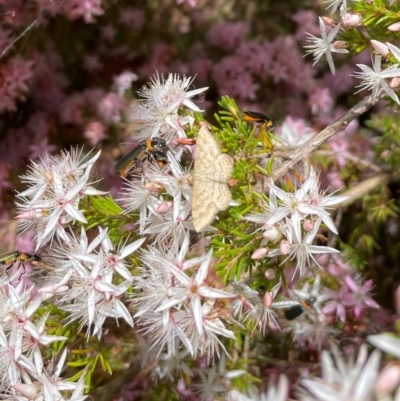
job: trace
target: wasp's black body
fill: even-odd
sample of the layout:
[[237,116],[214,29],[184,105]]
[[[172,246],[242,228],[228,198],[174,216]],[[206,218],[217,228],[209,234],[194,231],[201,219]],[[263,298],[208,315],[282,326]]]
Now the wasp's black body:
[[259,112],[247,111],[245,111],[243,116],[243,120],[247,122],[253,122],[261,126],[269,128],[273,128],[273,122],[271,118],[264,114]]
[[117,162],[115,166],[115,170],[120,173],[121,177],[126,177],[130,168],[138,161],[142,161],[146,159],[154,160],[160,165],[164,165],[168,163],[167,151],[168,149],[166,142],[163,138],[156,137],[142,142],[137,146],[130,152]]
[[312,296],[311,298],[304,300],[300,303],[296,305],[292,306],[284,311],[285,318],[288,320],[293,320],[299,316],[306,310],[310,308],[315,303],[316,299]]
[[28,262],[41,262],[42,258],[39,255],[35,254],[25,253],[27,252],[14,251],[14,252],[5,256],[1,258],[0,259],[0,265],[8,265],[6,269],[7,275],[9,271],[16,263],[20,263],[18,267],[22,265],[22,266],[24,270],[22,274],[21,275],[25,273],[26,272],[25,267],[25,263]]

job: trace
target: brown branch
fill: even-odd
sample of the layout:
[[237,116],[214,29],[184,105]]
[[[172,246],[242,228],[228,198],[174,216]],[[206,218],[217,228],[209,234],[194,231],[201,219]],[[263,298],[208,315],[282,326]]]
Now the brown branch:
[[267,183],[272,183],[281,178],[300,161],[312,153],[322,144],[334,135],[347,127],[351,121],[363,114],[377,103],[382,97],[385,94],[383,93],[372,100],[370,96],[360,102],[315,136],[303,145],[296,149],[289,160],[285,160],[276,168],[271,176],[264,178],[254,186],[254,191],[264,191],[267,187]]
[[380,173],[363,181],[342,193],[340,193],[340,196],[351,196],[346,200],[345,200],[339,204],[335,205],[335,208],[341,208],[349,206],[368,193],[374,190],[383,185],[386,185],[389,181],[392,178],[390,174],[386,173]]

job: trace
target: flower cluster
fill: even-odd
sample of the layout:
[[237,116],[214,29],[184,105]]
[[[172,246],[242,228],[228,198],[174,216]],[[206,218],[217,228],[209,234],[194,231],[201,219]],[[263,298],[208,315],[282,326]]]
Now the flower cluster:
[[[300,400],[360,399],[399,400],[400,369],[392,364],[379,371],[380,355],[376,350],[368,357],[364,344],[365,340],[397,357],[398,339],[375,334],[392,329],[396,317],[377,303],[390,305],[398,258],[398,204],[394,183],[399,159],[398,114],[386,112],[382,97],[399,106],[400,52],[397,39],[399,6],[394,0],[325,0],[330,17],[318,17],[319,3],[303,11],[301,2],[294,2],[292,16],[280,4],[271,14],[263,1],[232,4],[226,21],[226,10],[215,4],[190,0],[148,2],[135,6],[99,0],[34,1],[35,7],[22,7],[19,1],[5,1],[1,12],[0,57],[2,130],[0,152],[1,247],[13,252],[0,257],[5,273],[0,280],[1,315],[0,320],[0,398],[23,401],[84,400],[96,384],[115,389],[114,383],[104,383],[104,373],[134,378],[115,399],[131,400],[173,396],[195,401],[216,399],[286,401],[289,395]],[[234,161],[233,178],[222,184],[233,200],[200,234],[194,229],[192,210],[199,176],[218,195],[221,177],[192,172],[196,154],[196,134],[206,124],[220,151]],[[131,154],[133,164],[122,184],[113,167],[128,137],[138,146]],[[46,154],[75,143],[89,145],[97,149],[88,154],[76,147],[55,157]],[[155,138],[169,145],[159,165],[151,145]],[[202,109],[214,112],[218,94],[223,96],[211,125],[195,102],[202,100]],[[353,198],[327,193],[326,188],[352,187]],[[29,159],[35,159],[22,177],[23,190],[17,177]],[[360,116],[368,107],[375,107],[366,119]],[[248,110],[261,118],[245,119]],[[355,202],[367,193],[362,207]],[[357,362],[348,356],[359,350]],[[355,105],[369,91],[369,99]],[[138,90],[152,76],[150,83]]]
[[[383,92],[392,98],[396,103],[400,104],[398,97],[395,92],[399,85],[400,71],[397,63],[389,65],[389,68],[381,69],[382,57],[387,58],[390,54],[398,61],[400,61],[400,49],[387,41],[386,44],[371,38],[371,45],[375,50],[375,56],[372,57],[372,68],[362,64],[357,64],[361,71],[354,73],[356,77],[362,80],[359,91],[366,89],[371,91],[371,97],[373,101]],[[340,22],[335,27],[331,20],[330,32],[327,34],[327,27],[324,22],[323,18],[319,17],[319,22],[321,33],[321,39],[309,33],[308,40],[313,43],[304,47],[309,49],[306,54],[312,54],[316,64],[324,54],[333,75],[335,75],[335,67],[332,55],[333,52],[340,53],[350,53],[347,49],[348,45],[346,41],[338,41],[331,43],[339,32],[341,27]],[[343,25],[349,29],[361,24],[361,19],[359,15],[355,14],[351,15],[346,12],[347,5],[346,1],[329,0],[331,3],[328,8],[332,8],[333,13],[340,7],[340,14],[343,21]]]
[[[328,209],[345,200],[345,196],[328,195],[321,189],[318,176],[312,167],[298,190],[288,191],[270,183],[268,203],[262,194],[255,195],[263,212],[245,214],[242,236],[248,239],[245,263],[269,262],[277,256],[286,256],[282,263],[295,268],[292,277],[293,288],[284,290],[286,278],[277,268],[270,268],[264,275],[264,289],[248,280],[224,281],[216,274],[218,263],[225,262],[231,251],[240,255],[241,250],[233,235],[224,231],[224,222],[217,222],[205,229],[213,235],[204,239],[191,235],[195,231],[191,218],[193,195],[193,174],[188,167],[181,166],[185,155],[195,155],[194,139],[186,138],[185,124],[200,126],[187,110],[197,110],[190,98],[206,89],[188,91],[192,79],[170,75],[166,80],[155,77],[150,85],[140,92],[145,99],[135,107],[144,139],[160,135],[168,140],[167,165],[160,166],[152,159],[143,158],[130,179],[125,179],[119,207],[112,199],[86,195],[103,195],[107,193],[96,189],[90,175],[100,155],[82,157],[82,152],[76,150],[53,157],[48,156],[31,165],[29,172],[21,178],[29,187],[18,195],[18,218],[22,230],[34,229],[38,249],[46,249],[38,258],[44,270],[37,276],[35,270],[29,278],[33,284],[29,289],[36,294],[31,315],[45,299],[62,315],[68,327],[77,322],[77,331],[86,331],[86,342],[95,336],[99,340],[105,336],[104,326],[108,320],[123,321],[134,330],[136,342],[140,344],[135,357],[143,368],[149,364],[156,367],[149,375],[155,382],[186,376],[191,378],[185,391],[204,400],[225,393],[227,399],[249,399],[236,389],[234,382],[247,372],[226,361],[229,341],[236,341],[238,330],[258,331],[266,338],[272,333],[290,333],[296,346],[321,350],[340,334],[339,323],[353,324],[379,305],[370,298],[371,282],[366,282],[345,267],[339,274],[327,256],[340,252],[332,247],[313,244],[325,229],[338,233]],[[287,397],[287,382],[283,375],[278,388],[259,395],[251,387],[247,393],[255,397]],[[294,144],[293,136],[301,135],[296,130],[286,135],[283,145],[277,135],[272,138],[278,151]],[[219,368],[199,369],[195,361],[205,358],[210,363],[219,358]],[[312,261],[321,268],[321,264],[327,264],[327,271],[312,278]],[[98,231],[94,239],[90,228],[98,225]],[[258,244],[258,250],[248,254],[253,244]],[[9,383],[25,384],[19,377]],[[19,286],[29,281],[23,274]],[[143,150],[151,153],[149,140]],[[260,125],[260,135],[269,135],[263,129]],[[128,85],[122,82],[121,95]],[[329,271],[333,275],[330,282],[326,277]],[[235,275],[243,274],[237,265]],[[315,254],[325,254],[325,258],[316,258]],[[254,223],[262,225],[254,232]],[[214,245],[206,250],[210,240]],[[233,202],[240,209],[243,205]]]
[[37,244],[36,249],[52,241],[55,235],[62,241],[69,241],[65,229],[68,223],[78,221],[82,223],[87,223],[86,219],[79,209],[79,202],[83,195],[94,195],[103,193],[91,187],[90,174],[93,165],[100,155],[100,152],[88,159],[82,160],[80,150],[72,149],[70,153],[64,153],[60,156],[41,159],[40,163],[33,162],[27,175],[21,177],[23,182],[27,184],[29,188],[17,195],[21,202],[17,204],[19,212],[17,216],[20,222],[21,232],[31,228],[37,233],[36,240]]
[[[65,380],[60,377],[64,366],[67,354],[67,349],[65,349],[55,367],[45,368],[46,360],[42,350],[56,342],[67,340],[68,337],[47,334],[47,322],[50,316],[49,312],[38,318],[37,309],[42,305],[43,299],[39,294],[33,294],[34,286],[24,290],[22,282],[15,288],[2,279],[0,290],[0,296],[2,305],[0,331],[0,354],[1,394],[8,399],[25,400],[54,399],[60,400],[81,401],[87,398],[83,395],[85,388],[85,372],[77,383]],[[73,393],[70,398],[63,397],[66,391]]]
[[139,233],[150,235],[158,242],[165,245],[171,244],[175,242],[182,243],[186,229],[193,229],[193,225],[190,219],[192,207],[191,203],[192,195],[192,188],[191,184],[192,176],[187,170],[182,168],[178,162],[180,154],[180,150],[178,148],[174,156],[170,151],[168,155],[169,161],[169,165],[161,169],[157,166],[145,166],[143,173],[143,177],[140,176],[133,180],[124,182],[124,191],[121,200],[124,204],[127,212],[138,210],[140,214],[139,222]]
[[294,274],[298,271],[301,277],[306,273],[306,267],[310,267],[311,261],[320,266],[312,254],[333,253],[339,252],[332,247],[313,245],[313,243],[322,222],[328,229],[337,234],[335,226],[326,208],[337,204],[348,198],[341,196],[325,196],[319,187],[317,176],[312,169],[309,177],[300,188],[292,193],[286,192],[273,184],[269,184],[270,192],[269,202],[262,205],[266,211],[245,216],[247,220],[263,224],[262,228],[265,246],[269,243],[276,244],[279,240],[279,246],[270,251],[266,247],[257,249],[253,254],[254,260],[264,256],[273,257],[280,255],[288,255],[282,263],[288,260],[296,259],[296,268]]
[[121,300],[127,293],[133,281],[132,275],[126,265],[125,259],[140,247],[145,242],[143,238],[119,248],[114,248],[106,230],[100,229],[99,235],[89,244],[85,230],[82,229],[80,237],[69,237],[62,247],[54,247],[51,251],[52,257],[46,261],[55,271],[44,278],[45,284],[38,290],[46,298],[56,297],[53,301],[59,308],[68,312],[68,322],[79,321],[81,329],[86,328],[88,335],[96,335],[101,339],[104,322],[107,318],[124,319],[129,325],[133,327],[133,320],[127,308]]
[[163,77],[155,76],[148,86],[139,91],[139,95],[143,98],[139,105],[129,117],[132,120],[138,122],[135,137],[140,140],[151,138],[157,136],[166,138],[168,142],[174,137],[187,137],[183,128],[186,125],[192,125],[194,121],[193,117],[180,115],[177,111],[181,111],[184,105],[187,109],[200,112],[201,111],[190,99],[208,89],[209,88],[201,88],[188,91],[192,83],[193,79],[189,78],[182,79],[177,75],[170,74],[166,80]]
[[156,248],[152,248],[142,254],[144,265],[140,270],[140,275],[135,278],[133,286],[135,293],[132,303],[135,311],[134,318],[138,320],[142,333],[150,336],[155,344],[172,355],[176,355],[183,349],[193,357],[206,354],[210,357],[215,354],[220,355],[220,346],[224,348],[219,336],[235,339],[234,333],[226,328],[222,321],[230,316],[228,300],[236,295],[217,288],[223,286],[220,281],[209,282],[211,273],[212,250],[202,256],[189,259],[185,259],[189,248],[189,238],[187,233],[181,247],[176,243],[169,251],[161,251]]

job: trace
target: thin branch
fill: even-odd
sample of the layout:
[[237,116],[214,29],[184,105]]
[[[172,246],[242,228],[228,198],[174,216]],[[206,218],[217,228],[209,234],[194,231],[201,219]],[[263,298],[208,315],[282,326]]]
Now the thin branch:
[[291,156],[290,160],[285,160],[276,168],[271,176],[263,179],[254,186],[254,191],[264,191],[267,187],[267,183],[272,183],[281,178],[300,161],[311,154],[321,145],[337,133],[345,129],[351,121],[360,116],[376,104],[384,95],[383,93],[374,99],[369,96],[345,113],[334,122],[297,149]]
[[339,195],[342,196],[349,196],[351,197],[335,206],[337,208],[341,208],[349,206],[368,193],[374,190],[378,187],[387,184],[391,178],[392,178],[390,174],[386,173],[381,173],[367,179],[363,181],[344,192]]
[[[382,168],[377,165],[365,160],[360,159],[360,158],[345,152],[342,156],[347,159],[359,165],[370,169],[376,173],[380,173],[382,172]],[[332,157],[337,155],[339,153],[338,151],[324,150],[318,150],[315,154]]]
[[11,47],[23,37],[29,30],[33,28],[33,27],[38,21],[38,19],[36,19],[26,28],[4,49],[0,55],[0,59],[9,51]]

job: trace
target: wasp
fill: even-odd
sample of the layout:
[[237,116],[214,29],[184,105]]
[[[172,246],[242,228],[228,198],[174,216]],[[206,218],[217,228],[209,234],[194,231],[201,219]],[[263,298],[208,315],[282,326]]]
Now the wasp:
[[243,120],[247,122],[253,122],[260,126],[264,128],[268,128],[270,129],[274,127],[273,122],[271,118],[263,113],[250,111],[245,111],[243,116]]
[[20,276],[21,277],[26,271],[25,267],[25,263],[29,262],[38,263],[42,261],[42,259],[39,255],[22,252],[16,250],[10,254],[7,255],[0,258],[0,265],[8,265],[6,268],[6,273],[8,274],[10,270],[14,265],[18,263],[18,269],[21,265],[23,267],[23,271]]
[[316,299],[315,297],[313,297],[304,300],[300,303],[292,306],[284,311],[285,318],[288,320],[293,320],[302,314],[304,311],[309,309],[315,303]]
[[166,142],[163,138],[156,137],[142,142],[126,155],[116,163],[115,167],[115,171],[119,173],[121,177],[126,177],[128,174],[130,168],[138,161],[144,161],[146,158],[150,160],[155,160],[159,165],[163,166],[167,164],[168,162],[167,152],[168,148]]

